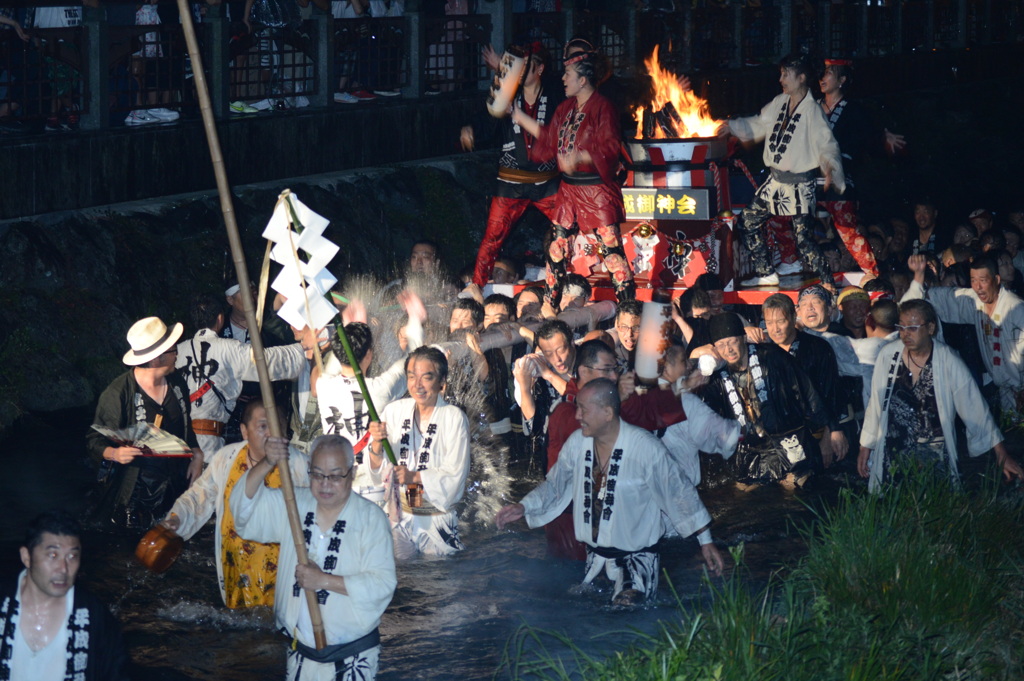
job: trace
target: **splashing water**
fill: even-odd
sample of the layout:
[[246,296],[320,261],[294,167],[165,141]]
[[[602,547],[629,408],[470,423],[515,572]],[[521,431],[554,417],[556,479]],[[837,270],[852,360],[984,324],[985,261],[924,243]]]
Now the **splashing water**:
[[[507,445],[491,433],[490,424],[491,416],[485,384],[476,378],[468,356],[464,353],[450,352],[448,385],[445,394],[446,399],[462,408],[467,414],[470,432],[471,468],[459,518],[464,528],[488,526],[501,506],[510,501],[511,479],[507,471],[509,453]],[[348,300],[359,300],[365,306],[374,337],[373,360],[368,374],[372,376],[384,371],[405,354],[399,343],[399,330],[407,321],[407,315],[394,299],[401,285],[390,286],[370,276],[358,276],[347,280],[341,294]],[[428,319],[424,326],[424,344],[451,342],[448,331],[451,308],[455,298],[454,288],[443,277],[418,274],[407,276],[406,285],[425,303]],[[385,405],[375,405],[379,413]]]

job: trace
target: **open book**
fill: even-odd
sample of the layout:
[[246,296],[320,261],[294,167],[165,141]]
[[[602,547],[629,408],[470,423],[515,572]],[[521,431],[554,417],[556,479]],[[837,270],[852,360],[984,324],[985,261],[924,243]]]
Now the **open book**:
[[191,457],[193,453],[188,444],[179,438],[167,432],[148,422],[139,422],[126,428],[118,430],[107,428],[93,423],[91,427],[119,446],[135,447],[141,451],[143,456],[176,457]]

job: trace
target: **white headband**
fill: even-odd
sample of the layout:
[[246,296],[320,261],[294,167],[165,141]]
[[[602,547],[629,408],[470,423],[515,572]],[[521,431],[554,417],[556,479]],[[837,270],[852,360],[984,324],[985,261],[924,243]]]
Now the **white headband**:
[[232,296],[240,291],[240,285],[236,284],[229,287],[225,290],[225,296]]

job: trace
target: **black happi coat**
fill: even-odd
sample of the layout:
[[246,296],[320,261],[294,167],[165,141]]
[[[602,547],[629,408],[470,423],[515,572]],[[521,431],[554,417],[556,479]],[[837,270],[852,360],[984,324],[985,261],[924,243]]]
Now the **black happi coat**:
[[806,375],[814,386],[828,415],[829,430],[839,430],[839,421],[847,412],[846,392],[840,389],[840,378],[835,354],[828,342],[822,338],[798,330],[794,344],[796,348],[790,347],[790,354],[795,360],[800,371]]
[[[734,459],[738,479],[766,481],[777,480],[791,472],[820,467],[820,456],[818,446],[811,433],[829,425],[830,415],[828,410],[811,381],[790,355],[775,344],[754,344],[764,378],[767,397],[762,403],[759,423],[767,434],[766,438],[759,436],[752,426],[746,426],[743,439]],[[725,418],[735,419],[736,415],[731,406],[723,372],[728,369],[715,371],[700,395],[712,409]],[[807,458],[795,464],[789,461],[780,444],[782,438],[797,436]]]

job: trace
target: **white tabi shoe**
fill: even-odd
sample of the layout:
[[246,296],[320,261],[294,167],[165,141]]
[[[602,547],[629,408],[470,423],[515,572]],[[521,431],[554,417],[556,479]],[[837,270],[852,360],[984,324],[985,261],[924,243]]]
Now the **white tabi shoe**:
[[776,267],[776,273],[781,276],[793,275],[801,273],[804,269],[802,263],[799,259],[790,264],[783,263]]
[[773,272],[763,276],[756,275],[746,280],[742,281],[740,285],[744,287],[778,286],[779,282],[779,278],[777,273]]

